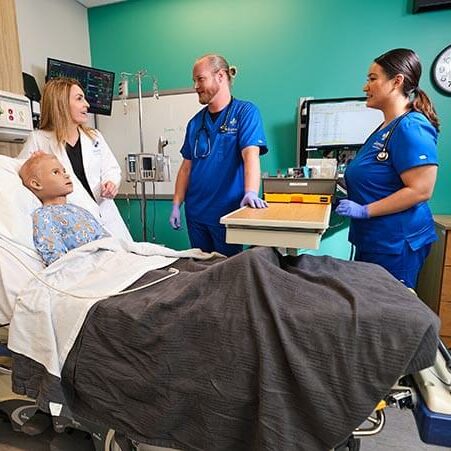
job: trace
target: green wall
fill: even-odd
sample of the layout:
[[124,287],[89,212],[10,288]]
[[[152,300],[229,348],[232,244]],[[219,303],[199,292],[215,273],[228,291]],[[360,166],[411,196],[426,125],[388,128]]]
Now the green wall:
[[[412,15],[411,0],[199,0],[129,0],[122,3],[88,9],[92,65],[118,72],[134,72],[144,68],[159,78],[160,90],[191,87],[191,71],[194,58],[208,52],[218,52],[239,68],[233,91],[237,97],[251,100],[259,106],[264,120],[270,153],[262,158],[262,170],[274,174],[276,169],[294,166],[296,161],[296,111],[298,98],[302,96],[325,98],[361,95],[368,67],[374,58],[390,48],[411,47],[419,54],[423,64],[423,76],[420,85],[432,98],[442,123],[439,147],[440,165],[439,176],[431,204],[434,214],[451,214],[450,188],[451,160],[451,97],[445,97],[433,89],[429,77],[430,66],[436,54],[451,43],[451,9]],[[187,233],[170,231],[167,220],[170,209],[169,201],[156,201],[156,241],[177,248],[188,247]],[[345,224],[329,231],[322,243],[320,253],[348,258],[347,232]],[[126,201],[118,201],[125,218],[131,216],[131,228],[135,239],[140,239],[139,206],[135,201],[129,213]],[[149,223],[153,221],[153,205],[148,205]],[[152,89],[144,86],[144,91]]]

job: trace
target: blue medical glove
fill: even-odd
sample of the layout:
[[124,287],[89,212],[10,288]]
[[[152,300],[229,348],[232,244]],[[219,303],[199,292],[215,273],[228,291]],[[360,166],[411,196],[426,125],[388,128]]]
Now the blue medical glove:
[[169,220],[169,222],[173,229],[177,230],[180,229],[181,225],[181,217],[180,208],[179,204],[174,203],[173,206],[171,214]]
[[266,202],[262,199],[258,197],[257,193],[253,191],[247,191],[244,196],[240,203],[240,207],[244,207],[244,206],[248,205],[253,208],[265,208],[268,206]]
[[365,219],[369,218],[368,207],[367,205],[362,205],[347,199],[345,199],[340,201],[335,211],[337,214],[355,219]]

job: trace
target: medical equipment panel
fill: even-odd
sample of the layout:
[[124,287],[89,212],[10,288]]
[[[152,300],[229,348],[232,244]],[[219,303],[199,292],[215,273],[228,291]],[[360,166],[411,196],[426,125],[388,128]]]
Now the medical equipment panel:
[[326,204],[330,204],[334,195],[337,181],[335,177],[330,179],[322,178],[283,177],[264,177],[262,180],[264,199],[268,202]]
[[29,134],[33,130],[31,111],[29,99],[25,96],[4,91],[0,91],[0,141],[21,143],[26,141]]
[[130,154],[126,157],[127,181],[132,182],[146,182],[150,181],[159,182],[165,182],[170,181],[170,161],[168,156],[160,154],[138,153],[140,154]]
[[328,194],[332,195],[335,191],[336,183],[336,178],[324,179],[326,178],[306,178],[284,177],[262,177],[263,191],[265,193],[282,193],[305,194]]

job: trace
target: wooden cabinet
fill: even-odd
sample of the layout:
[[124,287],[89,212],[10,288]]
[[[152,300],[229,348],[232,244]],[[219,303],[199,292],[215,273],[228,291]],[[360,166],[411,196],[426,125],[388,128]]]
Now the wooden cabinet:
[[[19,94],[23,94],[23,82],[19,43],[18,30],[16,19],[15,0],[0,0],[0,90],[7,91]],[[24,145],[20,144],[0,143],[0,154],[4,154],[16,156]]]
[[431,252],[427,259],[419,277],[417,289],[418,296],[439,315],[441,322],[440,334],[442,339],[448,347],[451,347],[451,215],[438,215],[434,217],[436,230],[439,240],[432,245]]

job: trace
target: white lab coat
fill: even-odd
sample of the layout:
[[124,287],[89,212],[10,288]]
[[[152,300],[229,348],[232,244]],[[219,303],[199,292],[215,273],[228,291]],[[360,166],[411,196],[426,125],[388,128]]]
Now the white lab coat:
[[78,205],[90,211],[113,237],[133,240],[113,200],[100,197],[101,187],[102,182],[111,181],[119,186],[121,178],[121,170],[110,148],[99,131],[95,130],[96,138],[92,139],[80,130],[82,158],[87,180],[96,201],[96,203],[85,189],[74,173],[64,145],[58,145],[54,132],[39,130],[30,134],[18,158],[28,158],[34,151],[41,150],[55,155],[71,176],[73,182],[74,190],[68,197],[68,202]]

